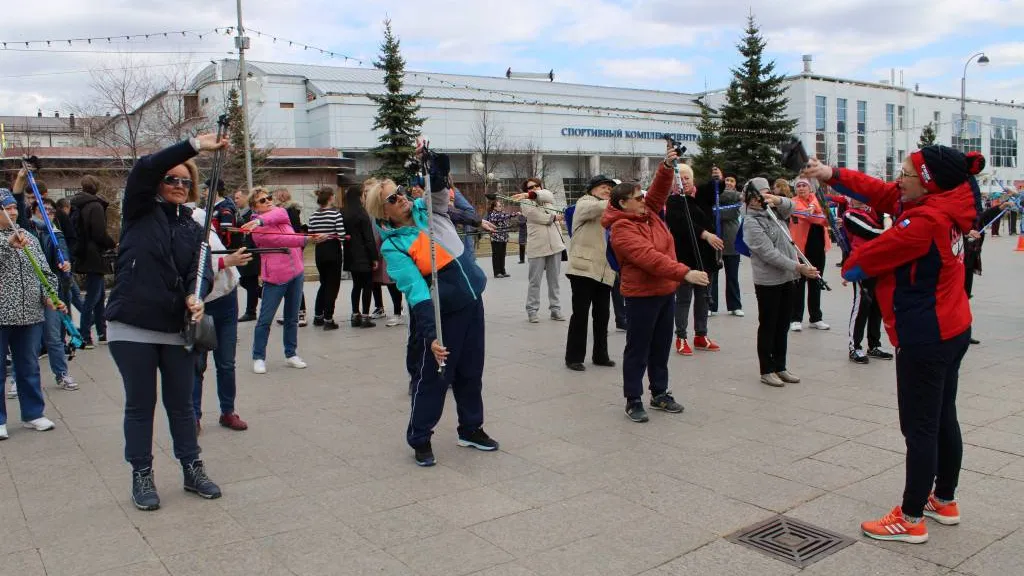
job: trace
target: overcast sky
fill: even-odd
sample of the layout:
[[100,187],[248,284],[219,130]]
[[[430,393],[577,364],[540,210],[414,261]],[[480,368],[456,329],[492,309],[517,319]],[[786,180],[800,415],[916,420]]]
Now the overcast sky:
[[[502,76],[506,69],[556,73],[556,81],[697,92],[727,86],[731,68],[741,61],[734,44],[741,38],[747,13],[753,10],[769,42],[768,53],[783,74],[800,72],[802,53],[813,54],[815,72],[872,81],[888,78],[890,68],[904,71],[905,86],[921,83],[921,90],[958,95],[964,63],[972,53],[985,50],[993,63],[984,69],[972,65],[968,72],[968,96],[981,98],[1024,101],[1024,23],[1024,0],[857,0],[804,2],[787,0],[518,0],[353,1],[349,0],[243,0],[246,27],[369,61],[377,55],[383,18],[391,16],[410,70]],[[130,0],[47,0],[7,3],[0,41],[7,41],[7,50],[0,48],[0,115],[66,112],[90,99],[90,69],[115,67],[122,53],[130,53],[150,74],[159,75],[176,68],[168,62],[186,62],[196,71],[209,61],[233,55],[232,38],[211,31],[236,24],[235,0],[181,0],[147,3]],[[254,60],[339,64],[342,60],[251,33]],[[124,42],[123,35],[172,31],[208,32],[202,37],[175,35]],[[122,36],[120,41],[67,44],[66,38]],[[51,46],[31,40],[52,40]]]

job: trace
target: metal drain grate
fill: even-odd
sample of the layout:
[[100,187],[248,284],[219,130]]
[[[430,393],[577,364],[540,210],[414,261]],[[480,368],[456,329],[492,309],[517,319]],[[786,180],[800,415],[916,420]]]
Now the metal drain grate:
[[728,541],[746,546],[776,559],[800,568],[805,567],[854,543],[852,539],[794,519],[783,516],[777,516],[768,520],[743,529],[727,537]]

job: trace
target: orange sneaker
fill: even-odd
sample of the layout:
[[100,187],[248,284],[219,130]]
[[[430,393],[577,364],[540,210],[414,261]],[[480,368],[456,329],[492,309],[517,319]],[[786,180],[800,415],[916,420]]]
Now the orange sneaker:
[[675,341],[675,348],[678,354],[686,356],[693,356],[693,351],[688,342],[687,339],[677,337]]
[[694,347],[695,349],[699,350],[715,352],[720,350],[719,345],[706,336],[695,336]]
[[957,503],[955,501],[945,504],[938,501],[933,493],[928,496],[928,501],[924,509],[924,515],[944,525],[956,525],[960,523],[960,515]]
[[863,522],[861,526],[863,533],[867,536],[878,540],[899,541],[910,543],[925,543],[928,539],[928,535],[924,520],[914,523],[905,520],[900,506],[896,506],[890,513],[879,520]]

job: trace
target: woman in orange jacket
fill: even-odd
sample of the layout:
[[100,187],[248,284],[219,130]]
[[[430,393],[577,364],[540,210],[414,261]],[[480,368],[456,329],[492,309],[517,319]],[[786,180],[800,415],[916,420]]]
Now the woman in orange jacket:
[[[809,180],[805,178],[798,178],[795,184],[796,194],[792,199],[794,204],[794,211],[791,219],[790,230],[794,241],[800,250],[817,270],[824,270],[826,254],[831,247],[828,231],[828,223],[823,208],[818,201]],[[827,330],[831,327],[824,322],[821,307],[821,286],[816,282],[808,282],[806,278],[800,278],[793,293],[791,331],[801,331],[805,304],[805,292],[809,319],[811,329]]]
[[690,269],[676,258],[674,239],[660,214],[664,209],[674,176],[674,165],[678,160],[676,151],[669,145],[665,159],[661,164],[645,197],[636,183],[622,183],[614,188],[602,219],[602,226],[610,230],[609,243],[620,266],[621,291],[626,303],[627,327],[623,366],[625,409],[627,415],[633,422],[648,422],[648,416],[642,404],[643,376],[646,371],[650,384],[651,408],[673,413],[683,412],[683,406],[675,401],[669,390],[668,364],[672,343],[674,321],[675,291],[682,280],[700,286],[707,286],[710,280],[706,272]]

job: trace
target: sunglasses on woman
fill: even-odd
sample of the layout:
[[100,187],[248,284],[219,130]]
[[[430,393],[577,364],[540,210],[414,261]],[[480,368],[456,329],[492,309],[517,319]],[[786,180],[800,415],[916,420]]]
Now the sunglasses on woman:
[[393,205],[397,203],[401,195],[400,193],[396,191],[385,198],[385,202]]
[[526,187],[526,191],[530,191],[541,188],[540,187],[540,186],[536,184],[531,184]]
[[259,205],[262,204],[270,203],[271,199],[269,197],[263,196],[265,197],[261,197],[256,200],[255,199],[255,204]]
[[173,187],[179,187],[185,189],[191,189],[193,182],[190,178],[182,178],[168,175],[163,178],[162,182],[167,185]]

